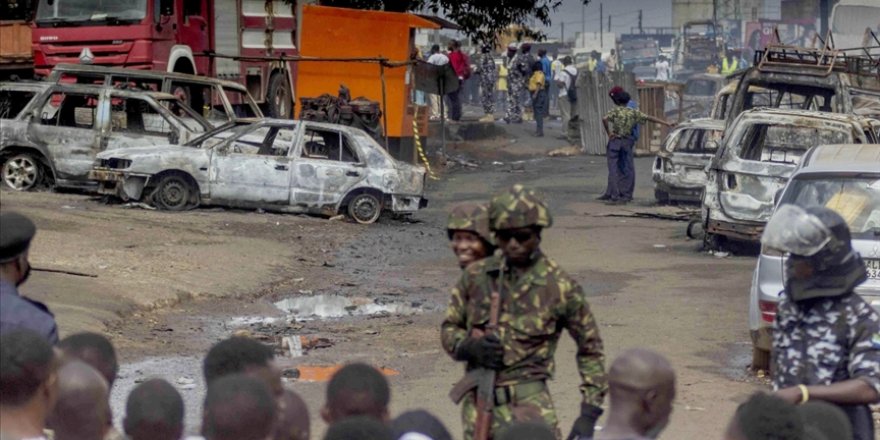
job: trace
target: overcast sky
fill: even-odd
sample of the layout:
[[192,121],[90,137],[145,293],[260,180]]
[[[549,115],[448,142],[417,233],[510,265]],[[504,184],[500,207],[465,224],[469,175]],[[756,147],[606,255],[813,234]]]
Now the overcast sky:
[[[637,26],[638,10],[643,9],[643,26],[671,26],[672,21],[671,0],[591,0],[586,9],[586,32],[598,32],[600,4],[603,4],[603,31],[606,30],[608,13],[612,15],[612,32],[619,33],[627,33],[631,27]],[[552,26],[544,29],[549,38],[560,38],[561,27],[560,23],[565,22],[565,32],[567,38],[571,38],[575,32],[581,32],[582,12],[582,2],[578,0],[564,0],[562,4],[557,11],[551,14]]]

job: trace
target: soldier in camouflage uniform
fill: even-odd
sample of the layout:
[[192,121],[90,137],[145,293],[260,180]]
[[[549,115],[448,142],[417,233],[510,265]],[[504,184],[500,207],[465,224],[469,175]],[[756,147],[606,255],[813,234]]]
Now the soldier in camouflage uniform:
[[[581,389],[583,396],[580,414],[569,438],[577,436],[591,437],[607,388],[602,344],[597,325],[581,287],[552,260],[543,254],[539,248],[541,231],[552,224],[551,216],[543,201],[532,192],[518,184],[492,199],[489,207],[490,227],[502,252],[468,266],[454,289],[441,331],[442,346],[454,359],[468,362],[467,368],[490,368],[497,371],[492,430],[495,434],[515,421],[541,420],[551,426],[561,439],[556,413],[546,383],[554,374],[554,355],[561,332],[565,328],[577,343],[576,361],[582,381]],[[477,337],[489,322],[491,285],[496,285],[501,297],[501,304],[497,335]],[[470,392],[463,401],[462,416],[466,440],[472,439],[476,417],[475,392]]]
[[811,400],[819,400],[838,405],[846,413],[852,423],[855,440],[870,440],[875,439],[871,411],[868,405],[880,402],[880,317],[866,301],[852,291],[867,278],[865,265],[859,254],[852,249],[850,232],[845,220],[837,213],[825,207],[802,208],[794,205],[781,205],[767,225],[761,241],[764,247],[781,251],[788,254],[785,264],[784,290],[778,307],[773,335],[772,363],[773,383],[776,395],[792,403],[801,403]]
[[519,123],[523,122],[522,111],[523,97],[527,89],[527,84],[531,71],[531,67],[537,59],[530,52],[530,43],[523,43],[518,53],[510,59],[508,67],[508,85],[509,89],[507,110],[506,111],[505,121],[509,123]]
[[496,67],[494,59],[492,55],[492,47],[488,45],[484,45],[481,50],[481,54],[478,63],[477,73],[480,75],[480,82],[481,104],[486,115],[480,120],[484,122],[490,122],[494,121],[495,102],[495,89],[497,78]]
[[454,206],[449,215],[447,226],[447,231],[451,246],[458,259],[460,268],[464,269],[473,262],[481,260],[494,253],[496,246],[489,227],[488,207],[484,204],[466,202]]

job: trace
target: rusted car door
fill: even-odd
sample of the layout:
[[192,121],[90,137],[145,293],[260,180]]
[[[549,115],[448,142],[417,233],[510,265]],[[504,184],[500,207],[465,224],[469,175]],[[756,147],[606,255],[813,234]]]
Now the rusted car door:
[[732,219],[756,222],[767,222],[773,211],[775,194],[783,188],[802,157],[814,145],[852,143],[854,139],[852,127],[841,123],[826,123],[820,122],[799,124],[770,121],[754,121],[735,134],[728,151],[723,152],[718,174],[719,202],[724,213]]
[[99,110],[102,104],[100,93],[55,91],[47,94],[45,100],[39,108],[39,113],[33,117],[28,127],[28,136],[38,144],[45,145],[51,156],[57,178],[64,180],[74,180],[85,179],[92,166],[96,154],[101,150],[100,141],[100,133],[106,121]]
[[[213,149],[210,162],[209,173],[210,196],[212,200],[219,201],[232,206],[257,206],[288,205],[290,201],[292,151],[295,144],[296,132],[293,128],[264,127],[227,141]],[[263,134],[262,142],[254,141],[261,138],[256,134]]]
[[153,103],[140,98],[122,96],[110,94],[110,127],[107,133],[102,139],[102,149],[112,149],[137,147],[171,143],[177,143],[181,134],[178,126],[160,112]]
[[309,208],[321,208],[338,204],[347,193],[360,182],[365,179],[369,171],[363,158],[359,155],[353,139],[343,132],[306,124],[300,143],[296,160],[294,178],[294,203]]

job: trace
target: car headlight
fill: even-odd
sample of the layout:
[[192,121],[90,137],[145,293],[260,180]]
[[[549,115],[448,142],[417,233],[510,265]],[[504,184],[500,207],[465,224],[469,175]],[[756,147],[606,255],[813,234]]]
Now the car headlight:
[[105,166],[112,169],[125,169],[131,166],[132,162],[131,160],[125,159],[113,158],[105,160]]

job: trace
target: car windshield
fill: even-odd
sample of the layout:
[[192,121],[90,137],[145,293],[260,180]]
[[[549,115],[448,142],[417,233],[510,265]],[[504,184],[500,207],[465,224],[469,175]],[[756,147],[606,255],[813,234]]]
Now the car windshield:
[[147,11],[147,0],[115,0],[111,1],[103,0],[40,0],[35,21],[39,23],[78,22],[96,21],[100,22],[137,21],[144,19]]
[[854,239],[867,239],[880,240],[880,174],[873,173],[866,175],[809,177],[796,178],[792,181],[781,202],[804,207],[813,206],[825,206],[838,212],[846,221]]
[[822,144],[838,144],[851,143],[853,140],[850,133],[842,126],[835,127],[830,124],[823,128],[805,126],[787,125],[779,123],[756,123],[751,125],[743,138],[742,149],[739,155],[742,159],[765,162],[783,163],[796,165],[805,152],[811,147]]
[[252,129],[252,124],[240,121],[238,122],[231,122],[224,125],[220,126],[189,142],[186,146],[193,146],[203,148],[209,148],[228,138],[241,136]]

